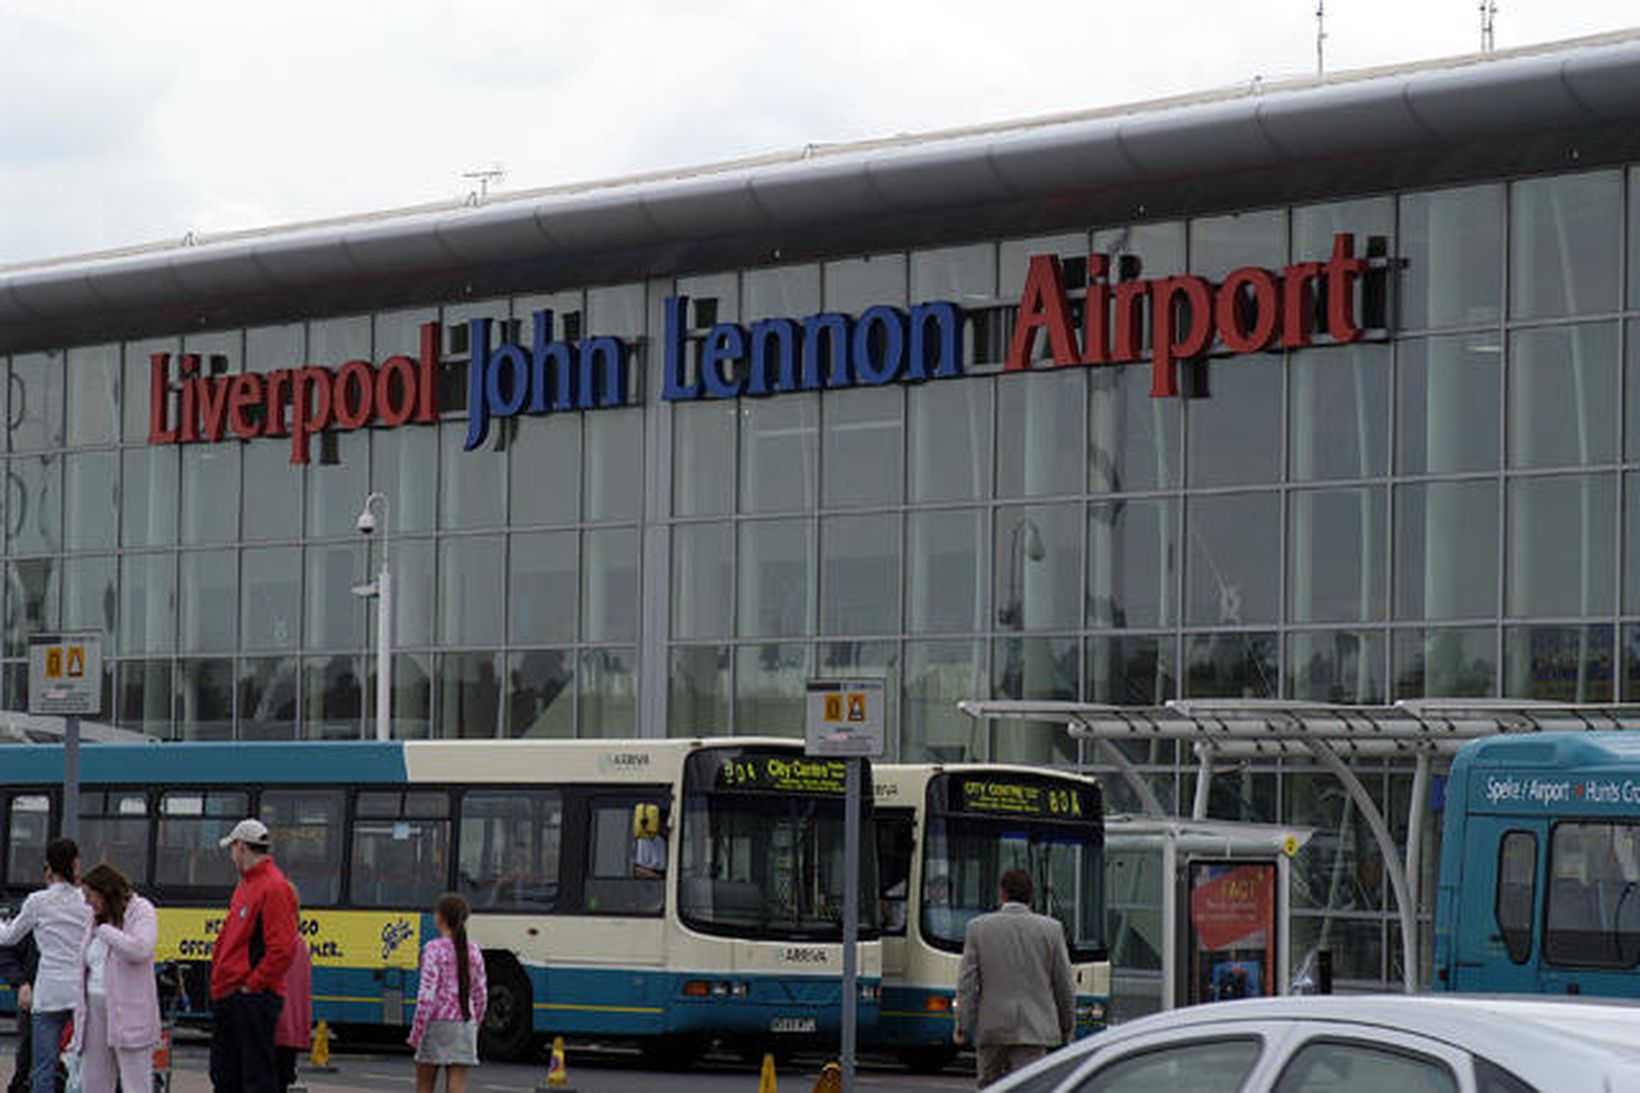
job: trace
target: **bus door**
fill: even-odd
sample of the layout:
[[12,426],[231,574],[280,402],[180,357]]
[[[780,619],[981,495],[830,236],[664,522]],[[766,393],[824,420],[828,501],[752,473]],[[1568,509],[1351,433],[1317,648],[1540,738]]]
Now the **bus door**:
[[915,842],[915,812],[911,809],[876,809],[874,817],[879,878],[878,907],[881,927],[883,971],[885,978],[905,975],[907,959],[907,936]]
[[1470,992],[1537,993],[1542,944],[1535,925],[1542,921],[1542,876],[1547,832],[1544,822],[1520,817],[1471,814],[1466,816],[1461,871],[1455,894],[1458,910],[1456,928],[1451,932],[1454,949],[1451,990]]

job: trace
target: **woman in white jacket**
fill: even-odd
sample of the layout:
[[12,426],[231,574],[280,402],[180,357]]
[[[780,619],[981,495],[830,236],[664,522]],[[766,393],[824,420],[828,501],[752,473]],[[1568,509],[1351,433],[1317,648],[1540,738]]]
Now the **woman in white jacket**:
[[128,879],[111,865],[100,864],[82,877],[82,888],[95,916],[82,948],[84,993],[74,1026],[82,1058],[81,1080],[84,1093],[114,1093],[117,1079],[120,1089],[148,1091],[152,1085],[152,1052],[162,1036],[153,956],[157,937],[157,912],[150,902],[133,892]]

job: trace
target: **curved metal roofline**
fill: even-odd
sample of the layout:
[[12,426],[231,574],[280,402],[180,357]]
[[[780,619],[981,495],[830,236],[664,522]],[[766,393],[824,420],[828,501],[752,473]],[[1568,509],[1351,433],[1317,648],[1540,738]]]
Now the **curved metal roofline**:
[[1481,159],[1514,153],[1528,135],[1550,135],[1561,158],[1565,136],[1604,127],[1629,139],[1640,112],[1640,30],[1593,39],[1320,80],[981,128],[827,148],[633,180],[539,191],[474,206],[436,206],[193,242],[0,269],[0,349],[37,347],[92,331],[111,338],[145,330],[176,331],[295,310],[323,313],[399,300],[460,296],[481,286],[636,278],[854,246],[885,246],[909,232],[932,238],[982,231],[1007,209],[1007,223],[1072,222],[1111,201],[1126,215],[1145,212],[1142,196],[1187,187],[1232,199],[1228,179],[1331,165],[1333,186],[1383,170],[1397,156],[1458,156],[1458,150],[1491,143]]

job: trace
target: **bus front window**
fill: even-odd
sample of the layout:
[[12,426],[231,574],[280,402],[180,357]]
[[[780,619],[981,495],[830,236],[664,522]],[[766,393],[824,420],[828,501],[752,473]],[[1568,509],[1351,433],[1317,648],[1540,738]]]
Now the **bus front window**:
[[1100,928],[1102,868],[1101,847],[1076,828],[1063,824],[971,818],[935,818],[930,821],[923,870],[921,926],[926,941],[938,948],[960,952],[969,920],[996,908],[1001,873],[1019,867],[1030,873],[1035,890],[1034,909],[1062,922],[1073,960],[1093,959],[1103,948]]

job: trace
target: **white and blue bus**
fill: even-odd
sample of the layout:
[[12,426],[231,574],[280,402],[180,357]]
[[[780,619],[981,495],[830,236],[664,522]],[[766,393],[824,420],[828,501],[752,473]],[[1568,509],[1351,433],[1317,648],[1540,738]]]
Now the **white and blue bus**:
[[1455,757],[1447,784],[1435,921],[1433,989],[1448,991],[1640,996],[1640,760],[1640,733],[1598,731],[1495,736],[1469,743]]
[[[432,935],[431,907],[442,891],[460,891],[474,907],[469,933],[485,950],[490,1002],[481,1040],[489,1055],[522,1056],[543,1033],[634,1041],[677,1062],[715,1042],[748,1050],[834,1042],[839,1032],[843,871],[843,766],[805,757],[799,742],[749,738],[736,740],[500,741],[94,745],[83,748],[79,840],[85,866],[105,860],[127,872],[161,909],[160,958],[180,961],[196,1008],[202,1007],[211,945],[236,877],[218,841],[240,817],[258,815],[272,828],[275,857],[300,892],[302,931],[314,955],[314,1017],[341,1026],[403,1027],[412,1019],[420,948]],[[0,893],[13,904],[37,884],[46,840],[61,828],[63,753],[61,746],[0,746]],[[863,855],[860,1021],[875,1021],[881,950],[875,938],[875,862]]]
[[1078,1037],[1104,1027],[1109,1004],[1110,970],[1103,934],[1104,906],[1103,814],[1100,787],[1095,779],[1029,767],[992,765],[878,765],[873,771],[883,969],[881,1010],[876,1026],[862,1037],[869,1049],[897,1054],[915,1070],[941,1069],[955,1056],[953,1003],[966,926],[975,916],[995,909],[1000,875],[1009,868],[1025,867],[1034,879],[1035,909],[1058,919],[1064,927],[1075,975]]

